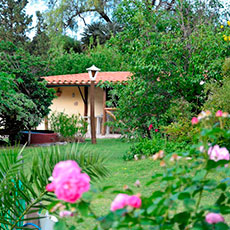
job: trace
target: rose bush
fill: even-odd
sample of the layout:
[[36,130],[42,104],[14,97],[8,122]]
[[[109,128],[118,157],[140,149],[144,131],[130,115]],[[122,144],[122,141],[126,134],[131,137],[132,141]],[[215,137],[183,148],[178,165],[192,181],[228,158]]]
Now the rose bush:
[[[200,129],[199,144],[194,145],[193,153],[193,157],[187,157],[189,153],[173,154],[157,154],[160,156],[155,158],[159,163],[162,168],[160,172],[153,175],[151,179],[145,186],[149,186],[149,190],[153,190],[150,195],[143,194],[133,195],[133,192],[128,188],[124,191],[113,191],[119,193],[113,201],[107,215],[100,216],[91,209],[91,202],[94,198],[94,193],[92,190],[90,195],[84,196],[84,192],[89,189],[79,190],[83,196],[78,198],[74,204],[71,199],[66,199],[67,203],[62,201],[57,201],[58,203],[53,204],[52,210],[54,210],[62,217],[54,229],[69,229],[66,225],[66,218],[74,218],[76,223],[84,221],[84,217],[90,217],[95,219],[95,225],[93,229],[97,230],[106,229],[184,229],[219,229],[224,230],[229,228],[228,224],[225,220],[225,215],[230,214],[230,200],[229,187],[230,185],[228,175],[230,172],[228,165],[229,161],[229,150],[218,140],[224,136],[229,139],[230,135],[229,130],[224,128],[224,123],[229,119],[229,115],[225,113],[212,113],[208,111],[199,114],[195,123],[192,121],[193,125]],[[78,175],[77,182],[81,177],[80,169],[74,162],[62,163],[54,168],[52,185],[54,183],[52,190],[56,191],[56,184],[66,177],[68,181],[70,171],[74,175]],[[65,190],[72,190],[71,184],[61,184]],[[203,199],[214,195],[214,199],[208,199],[208,202]],[[71,212],[60,213],[63,209]],[[78,192],[78,186],[73,191]],[[102,189],[102,194],[108,187]],[[70,229],[75,229],[73,225]],[[72,166],[65,167],[70,164]]]

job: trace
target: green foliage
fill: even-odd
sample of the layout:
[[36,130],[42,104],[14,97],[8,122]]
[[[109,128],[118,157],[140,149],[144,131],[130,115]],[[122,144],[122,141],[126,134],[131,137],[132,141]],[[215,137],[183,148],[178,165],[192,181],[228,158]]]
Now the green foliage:
[[226,59],[223,65],[223,74],[226,76],[230,77],[230,58],[226,58]]
[[87,68],[93,65],[99,66],[102,71],[124,71],[128,69],[128,66],[123,57],[117,50],[110,47],[103,47],[99,46],[95,48],[85,52],[86,53],[75,53],[71,50],[70,53],[65,53],[61,55],[55,50],[52,51],[53,56],[50,65],[50,71],[47,73],[50,75],[73,74],[78,73],[85,73]]
[[190,103],[182,98],[177,98],[179,99],[172,100],[169,108],[164,114],[164,119],[169,122],[173,122],[186,121],[190,120],[192,117],[192,108],[195,106]]
[[81,151],[80,153],[77,145],[69,145],[61,150],[59,146],[50,147],[49,149],[39,148],[32,152],[28,151],[23,154],[24,149],[20,150],[18,148],[14,148],[7,150],[1,150],[0,159],[0,177],[1,181],[0,188],[0,193],[1,197],[0,204],[1,205],[0,212],[0,223],[1,229],[22,229],[22,221],[30,221],[31,219],[26,217],[27,214],[40,211],[40,209],[47,209],[50,203],[54,202],[57,203],[54,195],[47,193],[45,188],[48,182],[48,179],[52,173],[54,167],[59,161],[71,159],[77,161],[82,170],[88,174],[93,181],[103,178],[108,175],[108,170],[104,165],[105,159],[97,154]]
[[80,117],[80,114],[74,114],[70,116],[71,115],[66,114],[63,112],[55,112],[50,115],[49,120],[50,125],[51,129],[60,134],[60,135],[68,140],[73,141],[77,140],[78,137],[84,137],[87,131],[87,128],[88,124],[86,120],[84,118]]
[[137,130],[139,136],[147,136],[147,128],[150,121],[154,118],[158,124],[167,124],[164,120],[164,114],[170,107],[171,103],[182,98],[192,106],[191,112],[199,111],[199,107],[205,102],[204,83],[213,79],[218,80],[222,79],[222,65],[226,57],[230,56],[230,43],[223,40],[223,35],[227,33],[230,27],[226,27],[223,31],[218,23],[218,19],[220,19],[220,10],[221,6],[219,2],[210,0],[206,5],[198,1],[194,4],[188,1],[174,1],[171,10],[166,10],[163,6],[155,10],[149,3],[141,1],[137,1],[130,3],[130,1],[123,1],[118,10],[116,15],[118,22],[124,24],[124,30],[115,37],[110,40],[111,46],[116,47],[124,56],[128,64],[132,67],[131,71],[135,73],[132,78],[123,89],[119,93],[120,97],[117,103],[118,107],[116,114],[117,120],[129,125],[129,130],[121,122],[117,125],[124,130],[132,131]]
[[208,98],[203,107],[204,107],[205,110],[215,110],[213,111],[220,109],[229,113],[230,113],[230,59],[228,58],[224,61],[223,70],[224,77],[222,81],[218,82],[217,81],[213,81],[205,86],[205,91],[207,95]]
[[83,31],[81,40],[84,46],[92,48],[97,46],[99,44],[101,45],[107,43],[105,42],[111,38],[111,36],[115,36],[116,34],[122,30],[122,26],[116,23],[110,23],[104,24],[100,22],[95,22],[85,27],[84,32]]
[[30,16],[26,15],[25,11],[26,5],[27,7],[28,1],[26,0],[1,0],[0,5],[0,41],[2,40],[5,41],[9,41],[15,44],[20,45],[24,45],[27,40],[28,42],[28,38],[26,33],[31,29],[27,28],[31,25],[32,21],[32,16]]
[[36,11],[37,22],[36,29],[36,33],[33,39],[29,44],[28,42],[27,49],[29,50],[30,54],[37,56],[42,56],[43,58],[47,58],[48,54],[48,50],[50,49],[50,39],[47,34],[47,25],[44,21],[44,19],[40,11]]
[[220,82],[222,83],[217,82],[213,82],[209,84],[207,84],[205,88],[205,92],[208,94],[208,98],[203,107],[206,110],[216,111],[219,109],[224,110],[222,111],[230,112],[230,77],[226,77]]
[[1,106],[0,122],[4,127],[12,136],[11,142],[14,140],[14,135],[23,129],[30,129],[37,126],[41,121],[49,112],[49,107],[54,97],[54,90],[46,88],[46,82],[45,82],[38,78],[44,74],[46,63],[39,58],[32,56],[23,50],[18,48],[11,43],[0,41],[0,68],[2,72],[1,77],[5,86],[7,81],[10,81],[12,86],[10,90],[6,88],[1,91],[2,96],[0,100]]
[[130,150],[123,155],[123,159],[126,160],[130,160],[135,159],[135,160],[153,156],[153,155],[157,153],[161,150],[163,150],[165,154],[178,153],[180,153],[184,151],[188,151],[191,149],[191,145],[184,141],[169,141],[160,137],[155,137],[151,139],[149,139],[145,138],[134,144],[130,149]]
[[166,135],[169,140],[179,142],[184,142],[191,143],[196,140],[195,139],[196,136],[199,131],[198,129],[191,126],[191,120],[183,120],[176,122],[172,122],[172,123],[166,126],[163,126],[162,129],[163,133]]

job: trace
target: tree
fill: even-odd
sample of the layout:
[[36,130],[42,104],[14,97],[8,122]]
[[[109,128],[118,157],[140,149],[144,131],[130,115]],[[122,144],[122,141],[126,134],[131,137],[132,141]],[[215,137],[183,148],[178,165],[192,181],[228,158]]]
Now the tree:
[[83,33],[82,32],[82,36],[81,40],[86,47],[91,46],[90,48],[97,46],[99,44],[101,45],[107,43],[105,42],[111,38],[111,36],[114,36],[123,29],[122,28],[118,23],[109,23],[105,24],[100,22],[95,22],[91,24],[86,26]]
[[49,75],[75,74],[78,73],[85,73],[87,68],[93,64],[99,67],[103,71],[123,71],[130,70],[125,60],[118,50],[106,46],[102,47],[100,45],[96,47],[88,50],[83,53],[75,53],[71,51],[70,53],[65,52],[61,55],[56,55],[51,59],[49,64],[50,68],[48,74]]
[[38,22],[37,21],[36,29],[36,33],[34,37],[33,38],[32,43],[31,41],[28,45],[29,52],[33,55],[47,57],[48,55],[48,51],[50,48],[50,39],[47,34],[47,25],[44,21],[44,19],[40,11],[37,11],[36,14]]
[[68,53],[70,53],[72,51],[76,53],[81,53],[82,51],[82,46],[80,41],[76,40],[75,39],[70,37],[66,35],[62,35],[61,38],[63,42],[63,50],[67,52]]
[[20,44],[18,43],[24,44],[28,39],[26,33],[30,31],[29,27],[31,24],[32,20],[32,16],[30,16],[26,15],[25,10],[26,5],[28,4],[28,0],[1,0],[0,5],[0,40],[9,41],[10,41],[15,44]]
[[[33,57],[22,49],[18,48],[11,43],[2,41],[0,44],[0,59],[1,79],[4,84],[0,92],[1,99],[0,100],[0,125],[5,127],[6,131],[10,133],[10,139],[12,143],[19,131],[25,129],[31,129],[37,126],[41,121],[49,112],[49,107],[51,104],[54,97],[54,93],[52,89],[48,89],[45,82],[40,80],[39,76],[44,76],[45,72],[46,63],[42,62],[40,58]],[[12,86],[9,92],[6,86],[8,81]]]
[[49,1],[50,10],[48,13],[49,26],[53,32],[54,31],[62,32],[69,28],[76,31],[77,27],[77,19],[81,18],[86,26],[85,16],[91,14],[97,19],[99,15],[99,18],[108,23],[112,23],[112,12],[117,6],[121,1],[119,0],[112,0],[106,1],[108,0],[74,0],[69,1],[61,0],[57,1],[51,0],[53,1]]
[[[203,83],[212,79],[220,80],[222,77],[221,72],[223,61],[230,53],[230,47],[228,42],[223,39],[224,31],[220,27],[218,20],[223,20],[224,16],[224,11],[221,18],[219,17],[220,13],[221,5],[218,1],[209,1],[205,4],[201,1],[194,2],[177,0],[169,10],[165,9],[165,6],[160,7],[156,10],[152,10],[152,5],[142,1],[124,1],[118,8],[116,15],[116,20],[120,23],[124,25],[124,30],[109,42],[124,55],[127,62],[132,67],[133,77],[123,89],[119,92],[120,98],[117,103],[118,107],[116,115],[118,121],[124,121],[117,124],[125,130],[135,130],[138,135],[143,136],[149,136],[148,127],[150,123],[155,123],[159,126],[163,124],[167,124],[172,121],[164,116],[173,100],[180,98],[192,104],[192,112],[199,112],[201,106],[204,102],[206,98],[203,90],[204,88]],[[123,127],[127,123],[129,127]]]

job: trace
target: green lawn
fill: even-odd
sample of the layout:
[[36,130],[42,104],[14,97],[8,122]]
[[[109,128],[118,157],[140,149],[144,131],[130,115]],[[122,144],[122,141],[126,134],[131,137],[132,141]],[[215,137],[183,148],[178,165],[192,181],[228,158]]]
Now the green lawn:
[[[149,187],[144,186],[150,179],[153,174],[160,170],[159,163],[149,159],[142,160],[136,161],[125,161],[121,158],[125,152],[129,150],[131,144],[117,139],[102,139],[97,141],[97,145],[92,145],[88,140],[86,149],[91,150],[99,153],[107,157],[107,165],[110,172],[110,176],[106,178],[102,181],[96,184],[99,187],[112,185],[117,190],[122,190],[125,185],[129,186],[135,193],[148,194],[152,193]],[[98,199],[93,202],[93,206],[95,211],[98,215],[109,213],[110,205],[116,194],[112,194],[108,191],[103,194],[103,197]],[[93,224],[90,220],[78,227],[77,229],[84,229],[91,230]],[[134,184],[138,178],[142,184],[140,188],[135,187]],[[79,149],[85,148],[85,144],[81,144]]]
[[[91,151],[99,153],[107,158],[106,164],[110,172],[109,176],[101,181],[97,182],[94,186],[99,187],[111,185],[117,190],[123,190],[123,187],[126,185],[133,189],[135,193],[140,193],[145,196],[151,193],[160,186],[160,181],[156,184],[151,185],[153,186],[146,187],[145,184],[150,180],[152,175],[163,170],[163,168],[159,166],[159,161],[154,161],[151,159],[147,159],[135,161],[125,161],[121,158],[125,152],[129,150],[131,143],[124,142],[120,140],[116,139],[102,139],[97,141],[97,145],[92,145],[88,139],[85,143],[79,144],[79,151]],[[93,203],[93,208],[97,215],[102,215],[108,213],[110,205],[116,194],[112,194],[107,190],[102,196],[97,198]],[[77,229],[83,230],[89,230],[93,229],[94,224],[91,219],[86,221],[86,222],[80,225],[77,225]],[[212,202],[218,196],[215,194],[210,195],[206,197],[205,196],[203,202],[206,203]],[[140,180],[141,186],[140,188],[135,187],[134,184],[137,179]],[[25,151],[34,151],[34,148],[29,148]],[[64,149],[66,147],[61,145],[60,149]]]

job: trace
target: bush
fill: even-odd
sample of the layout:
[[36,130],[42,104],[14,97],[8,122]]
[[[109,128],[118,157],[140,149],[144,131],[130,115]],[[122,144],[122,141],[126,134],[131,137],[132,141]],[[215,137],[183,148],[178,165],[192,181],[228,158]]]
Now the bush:
[[191,121],[189,120],[180,120],[182,121],[174,122],[172,123],[167,126],[163,126],[162,129],[165,134],[170,141],[183,142],[192,143],[190,142],[195,141],[195,138],[199,131],[198,129],[191,126]]
[[58,133],[64,138],[68,141],[73,141],[78,140],[77,137],[80,138],[84,137],[87,131],[87,128],[88,124],[84,119],[80,117],[80,113],[79,115],[68,115],[63,112],[55,112],[53,113],[52,113],[49,119],[51,129]]
[[176,152],[179,153],[186,150],[187,152],[191,147],[192,146],[188,144],[184,141],[185,142],[178,142],[168,141],[165,139],[159,137],[155,137],[152,139],[147,139],[147,138],[140,140],[140,142],[134,144],[126,154],[124,154],[123,159],[125,160],[140,159],[148,157],[153,155],[162,150],[167,154]]
[[225,77],[222,81],[221,83],[217,82],[213,82],[209,84],[206,85],[205,90],[207,94],[208,92],[208,99],[205,103],[203,107],[206,111],[207,109],[209,110],[216,111],[217,109],[221,109],[227,112],[230,112],[230,77]]

